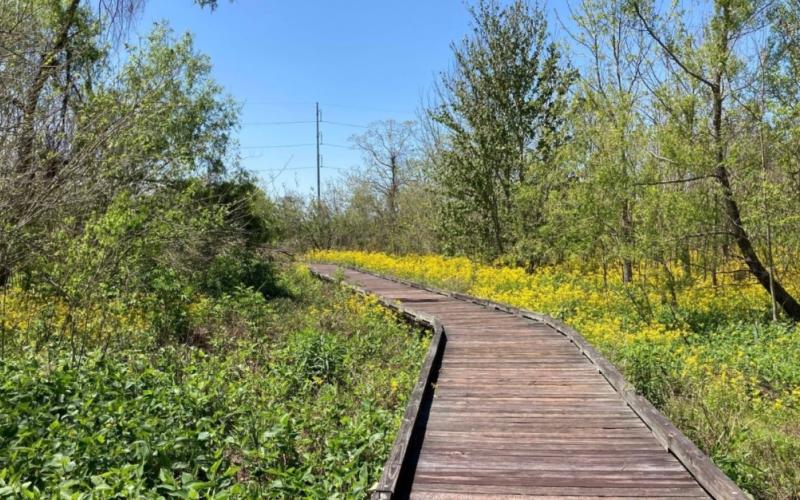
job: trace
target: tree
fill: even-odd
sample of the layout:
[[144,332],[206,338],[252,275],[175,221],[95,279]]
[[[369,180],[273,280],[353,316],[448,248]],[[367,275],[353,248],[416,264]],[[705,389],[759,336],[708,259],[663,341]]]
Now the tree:
[[439,102],[429,110],[430,116],[447,131],[440,165],[435,174],[441,189],[442,232],[451,240],[450,250],[467,253],[489,259],[503,255],[542,223],[543,197],[533,197],[531,190],[540,189],[546,193],[553,178],[550,163],[566,136],[563,124],[567,93],[576,74],[564,65],[557,44],[548,41],[547,24],[542,10],[519,0],[504,8],[494,1],[482,1],[472,8],[473,32],[459,45],[453,45],[455,68],[452,73],[443,75],[438,93]]
[[411,170],[409,164],[413,159],[416,151],[415,136],[416,123],[412,121],[399,122],[391,119],[372,123],[363,134],[353,136],[351,140],[355,146],[362,154],[366,168],[359,178],[384,199],[388,223],[393,224],[397,216],[398,208],[398,199],[401,189],[411,181]]
[[46,247],[55,228],[68,224],[79,230],[82,221],[107,207],[118,193],[128,192],[143,196],[199,172],[221,177],[230,163],[231,128],[236,124],[237,106],[221,96],[221,89],[209,78],[210,66],[207,59],[194,51],[190,37],[176,41],[169,30],[159,26],[143,47],[131,51],[125,64],[118,68],[110,64],[110,55],[103,38],[122,18],[108,19],[110,11],[132,16],[142,1],[102,1],[99,12],[78,0],[63,2],[32,0],[5,5],[0,11],[0,42],[3,47],[15,47],[0,66],[0,81],[7,84],[0,89],[0,126],[4,130],[0,152],[0,286],[6,282],[14,269],[37,253],[47,253]]
[[708,124],[712,148],[708,169],[700,174],[717,182],[727,229],[737,247],[749,271],[767,291],[771,293],[789,317],[800,321],[800,303],[789,293],[764,264],[752,240],[741,209],[742,194],[738,193],[731,172],[744,165],[735,165],[729,151],[735,133],[729,120],[735,100],[741,100],[739,93],[747,88],[742,82],[753,81],[753,69],[743,55],[743,46],[753,33],[763,31],[768,24],[767,14],[774,1],[749,1],[715,0],[711,15],[703,31],[703,36],[697,43],[682,30],[668,28],[681,25],[675,12],[671,14],[670,23],[662,23],[659,16],[649,5],[637,0],[632,0],[629,6],[643,28],[661,49],[666,70],[673,76],[700,86],[704,91],[699,95],[708,103],[711,119]]
[[625,283],[631,282],[633,274],[634,237],[635,183],[644,161],[644,125],[637,107],[642,104],[644,87],[642,79],[643,65],[647,63],[649,52],[645,37],[633,24],[624,11],[624,0],[601,1],[584,0],[572,16],[578,29],[571,37],[585,51],[587,63],[578,86],[576,106],[572,122],[574,139],[571,143],[575,174],[582,181],[573,185],[582,193],[572,198],[580,203],[575,209],[592,218],[598,238],[605,261],[609,252],[622,261],[622,278]]
[[[9,20],[21,16],[28,17],[28,21],[41,29],[35,30],[37,45],[22,46],[25,50],[11,53],[26,64],[15,66],[26,88],[20,90],[18,110],[19,121],[16,127],[15,170],[19,173],[29,173],[37,159],[35,146],[37,137],[35,126],[38,119],[46,118],[47,109],[40,109],[47,99],[48,86],[53,82],[53,91],[60,102],[62,123],[60,133],[66,133],[64,115],[69,105],[69,101],[83,81],[88,83],[91,74],[80,70],[90,68],[92,63],[97,61],[102,49],[97,42],[96,30],[91,24],[97,20],[109,31],[126,29],[130,20],[144,5],[144,0],[102,0],[98,2],[99,13],[96,20],[91,11],[92,5],[81,0],[70,0],[66,2],[48,2],[29,0],[25,2],[17,2],[16,11],[8,10]],[[216,0],[198,0],[198,4],[216,8]],[[12,30],[7,32],[7,36],[16,34]]]

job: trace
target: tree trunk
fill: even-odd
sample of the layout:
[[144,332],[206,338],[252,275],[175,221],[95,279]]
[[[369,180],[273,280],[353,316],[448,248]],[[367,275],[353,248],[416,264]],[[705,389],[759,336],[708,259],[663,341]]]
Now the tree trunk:
[[496,255],[493,257],[498,257],[504,254],[505,252],[503,241],[501,223],[496,208],[491,213],[493,229],[493,234],[495,242],[495,247]]
[[715,176],[722,189],[723,200],[725,212],[730,223],[732,235],[750,271],[768,293],[774,293],[775,300],[792,320],[800,321],[800,303],[776,280],[770,274],[759,258],[743,225],[740,210],[734,197],[728,172],[725,166],[725,154],[722,139],[722,94],[720,82],[721,78],[717,78],[716,85],[712,90],[713,100],[713,126],[717,165],[715,171]]
[[750,271],[768,293],[774,292],[775,301],[779,304],[789,317],[800,322],[800,304],[782,285],[779,281],[770,278],[770,274],[759,258],[742,224],[740,212],[737,203],[733,198],[727,171],[723,165],[716,169],[716,175],[723,190],[726,213],[731,222],[733,237]]
[[[629,252],[633,246],[634,234],[633,228],[632,205],[631,198],[626,194],[622,201],[622,209],[620,225],[621,235],[623,246],[622,252],[623,258],[623,271],[622,278],[623,284],[627,284],[631,282],[633,278],[633,267]],[[622,169],[622,175],[626,180],[629,175],[628,163],[624,130],[623,124],[617,124],[618,134],[618,141],[620,145],[620,165]],[[623,89],[621,84],[618,84],[617,91],[621,93]],[[610,113],[614,117],[614,111]]]
[[47,81],[57,66],[57,56],[66,46],[69,36],[69,32],[73,25],[80,0],[71,0],[64,13],[63,23],[53,43],[52,48],[44,53],[32,83],[25,96],[21,112],[21,126],[16,148],[16,172],[21,173],[30,173],[35,139],[35,131],[34,126],[36,113],[40,96]]
[[685,279],[691,279],[692,275],[691,260],[691,250],[688,244],[684,244],[681,249],[681,261],[683,269]]
[[4,265],[0,265],[0,289],[4,288],[9,281],[11,276],[11,269]]
[[627,255],[629,248],[633,242],[633,227],[631,213],[630,203],[627,199],[623,201],[622,224],[622,230],[623,242],[625,246],[622,254],[626,256],[623,259],[623,272],[622,279],[624,284],[627,284],[631,282],[633,277],[633,271],[632,260]]

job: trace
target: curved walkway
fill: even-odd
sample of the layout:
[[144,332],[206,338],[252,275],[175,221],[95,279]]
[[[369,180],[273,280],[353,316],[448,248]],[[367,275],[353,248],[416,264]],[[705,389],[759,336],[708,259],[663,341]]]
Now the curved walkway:
[[[599,354],[549,324],[404,283],[353,270],[337,270],[336,266],[315,264],[310,267],[318,275],[332,279],[335,275],[364,292],[372,293],[421,321],[440,322],[445,336],[431,376],[421,383],[430,387],[418,411],[414,410],[406,437],[398,438],[403,471],[375,496],[382,498],[417,498],[448,499],[480,497],[505,498],[531,497],[560,499],[573,498],[744,498],[743,494],[712,463],[667,422],[661,429],[657,416],[666,421],[648,402],[638,406],[632,399],[609,382],[611,370],[622,380],[613,367],[598,366]],[[684,448],[681,461],[668,444],[677,441]],[[653,409],[649,419],[642,416]]]

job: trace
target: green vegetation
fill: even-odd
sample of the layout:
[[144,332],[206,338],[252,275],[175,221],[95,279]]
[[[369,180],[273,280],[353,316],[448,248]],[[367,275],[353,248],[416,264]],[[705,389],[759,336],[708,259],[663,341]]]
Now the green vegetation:
[[[800,496],[800,379],[796,325],[800,317],[800,92],[800,3],[796,0],[709,0],[697,16],[682,4],[639,0],[584,0],[575,2],[562,39],[554,36],[546,10],[532,2],[480,0],[469,6],[473,27],[453,47],[453,70],[441,74],[417,121],[379,120],[351,139],[364,164],[317,197],[267,194],[239,163],[237,137],[240,107],[213,79],[210,59],[196,50],[192,38],[159,23],[140,40],[130,35],[145,0],[0,0],[0,494],[7,496],[364,496],[377,478],[427,343],[423,336],[373,304],[317,281],[277,256],[332,250],[385,251],[402,256],[348,253],[340,262],[373,259],[376,268],[557,315],[577,327],[741,485],[760,499]],[[217,0],[185,0],[213,11]]]
[[[278,282],[288,296],[269,300],[249,287],[216,296],[194,296],[185,312],[189,336],[183,341],[163,340],[155,322],[143,329],[135,327],[121,345],[106,351],[100,346],[88,345],[78,361],[57,340],[37,346],[21,341],[31,337],[43,318],[33,315],[27,331],[15,329],[5,334],[21,340],[18,347],[4,355],[0,366],[0,498],[85,494],[100,498],[129,497],[268,496],[274,498],[362,497],[379,477],[428,344],[424,334],[403,324],[369,298],[358,297],[334,285],[321,284],[300,267],[281,271]],[[110,320],[124,324],[131,320],[125,312]]]
[[[417,141],[404,143],[395,166],[379,169],[385,179],[405,179],[387,192],[386,183],[365,182],[362,174],[332,188],[322,207],[282,199],[280,207],[298,222],[286,237],[300,247],[373,250],[400,253],[463,255],[479,261],[517,265],[529,270],[579,259],[607,272],[620,268],[626,285],[658,272],[666,300],[672,300],[679,288],[710,277],[716,287],[727,273],[757,282],[774,303],[774,315],[800,321],[799,290],[790,278],[798,272],[800,234],[797,213],[799,195],[797,151],[800,110],[796,83],[800,75],[797,26],[800,8],[795,0],[708,1],[697,12],[678,3],[668,4],[638,0],[585,0],[575,3],[562,40],[552,35],[544,9],[531,2],[482,0],[471,5],[472,30],[453,46],[453,70],[441,74],[417,124]],[[370,133],[384,139],[382,153],[398,152],[390,128],[376,123]],[[374,159],[373,150],[356,136],[353,145]],[[386,220],[401,221],[387,230]]]
[[745,489],[758,498],[796,498],[800,493],[800,445],[797,323],[800,319],[800,174],[798,149],[800,128],[800,29],[800,3],[794,0],[716,0],[694,4],[640,0],[581,0],[572,4],[560,39],[548,25],[548,14],[535,2],[479,0],[471,4],[472,30],[454,45],[452,69],[441,74],[424,106],[416,143],[409,145],[399,171],[416,174],[392,196],[408,200],[391,216],[417,229],[411,236],[396,228],[406,245],[387,244],[385,189],[362,190],[343,203],[341,193],[358,178],[333,189],[322,208],[306,209],[302,234],[286,235],[312,255],[433,283],[558,316],[573,325],[623,370],[628,378]]
[[[211,78],[210,60],[195,50],[190,36],[176,36],[166,25],[156,25],[149,36],[130,46],[120,43],[144,3],[137,0],[80,1],[33,0],[0,3],[0,277],[0,498],[232,497],[362,497],[378,479],[428,343],[423,333],[401,322],[371,301],[314,280],[306,270],[278,261],[270,249],[280,240],[287,219],[279,219],[276,205],[238,165],[233,137],[239,108]],[[197,0],[201,6],[216,7],[215,1]]]

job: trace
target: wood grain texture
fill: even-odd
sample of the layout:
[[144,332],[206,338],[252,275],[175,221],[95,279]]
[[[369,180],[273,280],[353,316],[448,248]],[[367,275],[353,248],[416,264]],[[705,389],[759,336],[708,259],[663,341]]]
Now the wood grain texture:
[[659,412],[627,384],[619,371],[571,328],[545,315],[355,270],[329,265],[311,264],[312,273],[330,280],[337,276],[357,292],[375,294],[381,302],[413,320],[435,326],[442,337],[434,340],[412,397],[397,439],[374,498],[421,498],[440,499],[471,498],[696,498],[745,499],[745,494]]

